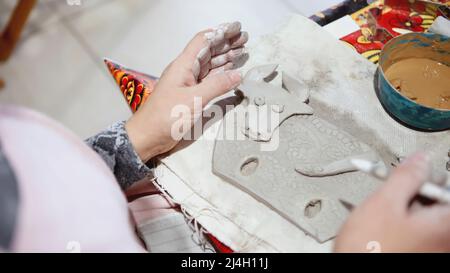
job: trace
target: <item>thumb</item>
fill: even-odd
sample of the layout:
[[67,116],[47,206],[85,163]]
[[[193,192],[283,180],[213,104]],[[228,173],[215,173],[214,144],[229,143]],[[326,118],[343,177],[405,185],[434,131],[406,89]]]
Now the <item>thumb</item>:
[[400,201],[402,205],[408,205],[412,198],[419,193],[420,189],[429,177],[431,169],[428,157],[425,153],[417,153],[403,162],[399,167],[397,167],[388,180],[385,186],[385,193],[391,195]]
[[241,82],[242,78],[240,72],[233,70],[218,73],[210,76],[206,78],[199,84],[190,88],[194,89],[195,96],[199,96],[202,97],[205,106],[210,101],[215,98],[219,96],[224,94],[232,89],[237,87]]

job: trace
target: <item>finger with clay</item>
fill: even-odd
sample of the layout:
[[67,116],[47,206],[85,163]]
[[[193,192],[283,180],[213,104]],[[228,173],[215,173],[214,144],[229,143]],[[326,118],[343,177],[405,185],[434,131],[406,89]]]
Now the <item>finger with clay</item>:
[[215,73],[229,70],[233,68],[236,61],[240,59],[246,52],[244,46],[248,39],[248,32],[241,32],[241,23],[237,22],[227,23],[221,25],[216,28],[207,31],[203,33],[203,37],[205,44],[198,54],[193,67],[193,73],[197,81],[200,81],[205,78],[210,74],[215,74]]

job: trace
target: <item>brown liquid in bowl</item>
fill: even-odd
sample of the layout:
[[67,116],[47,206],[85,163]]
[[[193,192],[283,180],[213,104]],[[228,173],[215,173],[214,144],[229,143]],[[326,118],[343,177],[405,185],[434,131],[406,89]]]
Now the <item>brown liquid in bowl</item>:
[[411,58],[399,61],[391,65],[385,72],[386,77],[389,81],[400,93],[419,104],[429,107],[439,109],[446,109],[450,110],[450,67],[437,61],[424,58]]

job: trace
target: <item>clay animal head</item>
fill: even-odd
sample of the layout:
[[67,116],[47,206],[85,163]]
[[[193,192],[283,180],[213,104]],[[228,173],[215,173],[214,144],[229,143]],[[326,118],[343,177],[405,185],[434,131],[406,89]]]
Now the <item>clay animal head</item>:
[[240,129],[246,136],[256,141],[270,141],[274,132],[285,120],[294,115],[309,115],[313,114],[313,110],[307,103],[309,96],[308,90],[304,89],[298,81],[284,72],[282,74],[282,79],[283,87],[281,87],[270,84],[268,79],[274,74],[279,65],[270,64],[256,67],[248,71],[244,78],[242,83],[237,89],[236,93],[244,98],[244,102],[248,109],[256,109],[257,113],[247,112],[246,124]]

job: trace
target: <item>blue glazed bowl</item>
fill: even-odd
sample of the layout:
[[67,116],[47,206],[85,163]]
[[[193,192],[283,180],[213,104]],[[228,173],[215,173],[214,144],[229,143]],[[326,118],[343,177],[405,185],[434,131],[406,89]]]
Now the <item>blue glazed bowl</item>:
[[443,35],[427,33],[409,33],[390,40],[385,46],[380,56],[377,85],[378,83],[378,96],[385,109],[396,118],[407,125],[414,128],[427,131],[438,131],[450,129],[450,110],[442,109],[435,109],[417,103],[401,94],[387,79],[384,73],[390,66],[398,61],[409,58],[426,58],[435,60],[450,66],[450,38]]

